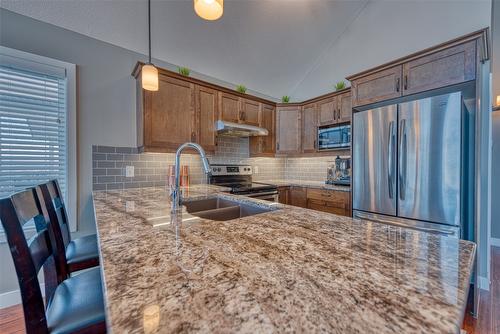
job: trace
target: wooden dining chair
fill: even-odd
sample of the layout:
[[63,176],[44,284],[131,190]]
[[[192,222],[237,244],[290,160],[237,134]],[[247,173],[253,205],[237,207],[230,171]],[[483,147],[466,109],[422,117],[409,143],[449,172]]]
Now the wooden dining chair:
[[[15,194],[8,198],[0,199],[0,220],[5,232],[16,271],[22,299],[26,329],[27,334],[36,333],[105,333],[106,329],[102,285],[99,267],[93,268],[60,282],[53,291],[46,295],[46,303],[44,303],[37,275],[43,266],[47,272],[56,272],[56,277],[63,277],[58,271],[53,242],[54,237],[51,233],[50,221],[46,221],[36,189],[32,188]],[[24,224],[34,222],[37,228],[34,236],[27,241],[23,228]]]
[[57,180],[52,180],[44,184],[39,185],[40,192],[43,199],[43,204],[48,220],[52,222],[57,222],[53,228],[60,228],[60,237],[55,241],[63,243],[57,246],[62,252],[61,257],[65,257],[64,261],[68,264],[66,270],[70,274],[76,271],[90,268],[99,265],[99,256],[97,238],[96,234],[93,234],[78,238],[72,240],[68,221],[68,217],[62,194]]

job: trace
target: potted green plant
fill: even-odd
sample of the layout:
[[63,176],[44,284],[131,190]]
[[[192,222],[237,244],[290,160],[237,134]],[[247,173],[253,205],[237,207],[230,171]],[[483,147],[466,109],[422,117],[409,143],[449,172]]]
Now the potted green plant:
[[246,86],[242,85],[237,85],[236,87],[236,91],[240,92],[241,93],[245,94],[247,90]]
[[190,74],[190,69],[186,67],[178,67],[178,73],[184,76],[189,76]]
[[283,104],[284,103],[289,103],[290,101],[290,96],[285,96],[287,95],[283,96],[281,100]]
[[335,87],[336,91],[341,90],[346,88],[346,84],[344,80],[340,81],[335,84]]

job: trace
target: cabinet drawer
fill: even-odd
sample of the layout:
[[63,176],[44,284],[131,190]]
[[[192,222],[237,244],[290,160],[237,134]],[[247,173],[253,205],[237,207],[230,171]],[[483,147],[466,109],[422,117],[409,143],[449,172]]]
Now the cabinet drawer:
[[343,192],[331,190],[309,188],[307,191],[307,198],[309,199],[313,199],[326,201],[331,202],[343,202],[347,200],[348,198],[348,192]]
[[334,206],[332,206],[332,202],[328,202],[314,199],[308,199],[307,208],[318,211],[326,212],[335,214],[340,215],[346,215],[346,210],[347,209]]

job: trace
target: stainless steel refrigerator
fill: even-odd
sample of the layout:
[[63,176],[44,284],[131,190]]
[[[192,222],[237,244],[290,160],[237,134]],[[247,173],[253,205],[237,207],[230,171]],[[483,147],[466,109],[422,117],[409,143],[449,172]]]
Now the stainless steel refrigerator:
[[464,106],[461,92],[447,94],[358,112],[353,115],[352,171],[353,177],[353,217],[450,236],[461,237],[464,215],[464,174],[467,167],[464,163]]

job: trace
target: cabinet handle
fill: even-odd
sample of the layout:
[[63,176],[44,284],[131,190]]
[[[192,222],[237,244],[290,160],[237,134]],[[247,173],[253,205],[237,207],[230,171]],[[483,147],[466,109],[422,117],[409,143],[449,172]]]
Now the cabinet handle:
[[314,148],[315,150],[317,146],[315,145],[317,145],[317,141],[315,139],[314,141]]
[[196,136],[195,132],[192,132],[191,135],[191,140],[194,141],[195,141],[196,137]]
[[400,78],[397,78],[396,81],[396,92],[399,92],[400,90]]
[[340,120],[341,116],[341,111],[342,110],[338,109],[338,114],[337,119]]
[[336,111],[334,108],[333,116],[333,120],[336,120]]
[[408,88],[408,77],[409,76],[405,75],[404,80],[404,90],[407,90]]
[[278,152],[280,148],[280,144],[278,143],[277,143],[277,148]]

